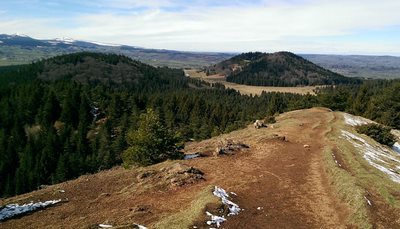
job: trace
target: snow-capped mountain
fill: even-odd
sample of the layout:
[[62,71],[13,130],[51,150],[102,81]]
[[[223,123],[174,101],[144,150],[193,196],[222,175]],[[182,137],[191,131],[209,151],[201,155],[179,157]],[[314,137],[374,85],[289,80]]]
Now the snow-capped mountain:
[[26,35],[20,34],[6,35],[8,34],[0,34],[0,44],[5,45],[19,45],[23,47],[31,47],[62,46],[73,46],[85,48],[89,46],[99,46],[116,47],[120,47],[121,45],[103,43],[101,42],[95,42],[76,40],[72,38],[67,37],[51,39],[42,40],[33,38]]
[[186,67],[201,67],[217,63],[233,55],[230,54],[216,53],[196,53],[175,51],[167,50],[149,49],[133,46],[114,44],[95,41],[89,41],[77,40],[68,37],[49,39],[36,39],[26,35],[16,34],[10,35],[4,34],[0,34],[0,66],[15,64],[24,64],[45,58],[68,53],[81,52],[97,52],[121,54],[155,66],[166,66],[179,68]]

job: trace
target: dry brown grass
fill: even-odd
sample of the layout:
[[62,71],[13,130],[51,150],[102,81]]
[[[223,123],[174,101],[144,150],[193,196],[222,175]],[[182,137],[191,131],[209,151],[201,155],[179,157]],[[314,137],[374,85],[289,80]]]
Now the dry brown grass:
[[269,92],[277,92],[288,93],[301,94],[303,95],[308,94],[315,95],[315,89],[319,88],[316,86],[292,87],[283,87],[261,86],[256,86],[244,85],[228,82],[226,82],[224,75],[213,75],[207,76],[205,72],[194,69],[189,70],[185,70],[185,74],[189,75],[190,77],[203,80],[210,83],[221,83],[225,85],[225,87],[233,89],[238,91],[242,94],[247,95],[261,95],[262,91]]
[[[0,205],[11,203],[26,203],[54,199],[68,200],[59,205],[0,223],[0,228],[81,228],[102,223],[118,226],[136,223],[153,228],[184,228],[195,225],[199,228],[209,228],[204,222],[210,218],[206,216],[207,204],[217,201],[209,189],[216,185],[236,194],[232,200],[245,210],[238,215],[230,217],[223,225],[224,228],[299,228],[336,228],[370,228],[400,228],[398,204],[400,199],[399,186],[388,179],[383,179],[352,147],[339,137],[340,129],[350,129],[343,122],[341,114],[320,107],[307,110],[294,111],[282,114],[276,118],[277,123],[261,129],[256,129],[250,125],[246,128],[199,142],[192,142],[185,147],[185,153],[199,152],[203,153],[212,152],[226,139],[243,142],[251,148],[229,156],[205,157],[179,162],[190,167],[196,168],[204,172],[204,180],[181,186],[164,185],[163,172],[178,161],[169,161],[143,168],[133,168],[129,170],[118,167],[91,175],[84,175],[77,179],[48,187],[44,189],[0,201]],[[145,180],[142,175],[146,172],[155,172]],[[344,166],[338,167],[331,154]],[[372,201],[372,206],[367,205],[366,198]],[[311,147],[305,148],[305,143]],[[285,140],[279,139],[283,135]]]

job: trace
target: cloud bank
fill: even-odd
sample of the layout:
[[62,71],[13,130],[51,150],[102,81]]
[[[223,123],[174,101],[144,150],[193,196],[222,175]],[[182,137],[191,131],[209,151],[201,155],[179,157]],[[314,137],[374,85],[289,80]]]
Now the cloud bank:
[[[114,1],[97,0],[78,6],[81,12],[73,17],[60,16],[51,18],[38,16],[14,18],[8,9],[0,9],[0,29],[1,33],[23,33],[40,38],[46,38],[66,36],[77,39],[92,40],[113,43],[127,44],[146,47],[196,51],[230,51],[235,52],[259,50],[268,52],[283,50],[304,53],[386,54],[400,55],[400,39],[393,39],[399,36],[400,20],[400,1],[394,0],[371,1],[345,0],[328,1],[324,0],[250,1],[221,1],[216,3],[211,1],[133,0],[118,0]],[[60,2],[61,7],[65,4],[72,4]]]

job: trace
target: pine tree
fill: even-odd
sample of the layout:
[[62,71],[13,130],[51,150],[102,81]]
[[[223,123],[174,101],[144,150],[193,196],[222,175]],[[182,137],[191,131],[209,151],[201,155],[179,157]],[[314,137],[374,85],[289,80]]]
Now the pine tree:
[[170,133],[162,124],[157,114],[152,110],[148,108],[147,112],[140,115],[139,126],[138,130],[130,131],[128,134],[128,144],[131,146],[123,153],[123,161],[125,166],[129,166],[135,164],[144,165],[148,165],[160,162],[170,158],[178,158],[182,156],[177,151],[177,150],[179,140],[176,133]]
[[53,125],[55,121],[59,118],[61,112],[61,108],[58,100],[57,100],[56,96],[53,91],[50,91],[47,96],[47,98],[40,115],[40,124],[41,124],[45,126]]
[[65,153],[61,154],[58,160],[57,165],[55,172],[55,178],[53,183],[56,183],[64,181],[68,178],[68,157]]

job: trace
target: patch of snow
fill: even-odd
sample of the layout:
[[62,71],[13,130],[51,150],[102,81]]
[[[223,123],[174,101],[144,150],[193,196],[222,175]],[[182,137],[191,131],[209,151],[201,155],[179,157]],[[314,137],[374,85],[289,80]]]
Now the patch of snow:
[[227,220],[224,217],[216,216],[208,212],[206,212],[207,216],[210,216],[211,218],[212,219],[206,222],[209,225],[214,225],[214,224],[218,227],[220,227],[221,224]]
[[336,164],[340,167],[341,167],[341,164],[336,160],[336,156],[332,153],[332,156]]
[[392,147],[392,149],[396,152],[400,154],[400,143],[398,142],[396,142]]
[[59,38],[53,39],[56,41],[60,43],[69,44],[71,44],[75,42],[75,40],[71,38],[65,37],[61,38]]
[[400,160],[395,153],[393,153],[388,149],[378,144],[374,145],[369,144],[367,141],[360,137],[347,131],[342,130],[342,136],[351,143],[352,143],[354,147],[360,150],[363,154],[363,158],[371,165],[382,172],[386,174],[395,182],[400,183],[400,174],[393,169],[394,168],[398,169],[400,166]]
[[4,42],[2,41],[0,41],[0,44]]
[[101,228],[112,228],[113,226],[112,225],[102,224],[97,225]]
[[62,201],[59,199],[57,200],[51,200],[43,202],[34,203],[32,202],[28,204],[21,205],[17,204],[9,204],[4,207],[0,209],[0,221],[9,218],[22,214],[40,209],[52,205],[56,204]]
[[233,192],[230,192],[231,194],[237,196],[237,194]]
[[[220,198],[223,204],[227,205],[229,210],[228,216],[235,215],[237,215],[241,210],[238,205],[229,200],[229,196],[225,190],[216,186],[212,194]],[[212,214],[208,212],[206,212],[207,216],[211,216],[211,220],[207,221],[207,224],[210,225],[216,225],[218,229],[222,223],[227,220],[223,217],[225,216],[217,216]],[[235,193],[231,192],[233,195],[237,195]]]
[[257,210],[262,210],[264,208],[262,207],[257,207]]
[[118,47],[122,46],[123,45],[114,44],[106,43],[91,41],[87,41],[87,42],[102,46]]
[[354,126],[362,125],[367,124],[372,122],[364,118],[358,116],[354,116],[346,113],[342,116],[344,116],[345,122],[347,125]]
[[364,197],[367,202],[369,206],[372,206],[372,204],[370,200],[366,197],[364,195]]
[[194,153],[196,154],[185,154],[184,156],[184,160],[188,160],[196,158],[202,156],[198,153]]
[[137,224],[135,224],[138,228],[139,229],[149,229],[147,227]]
[[60,43],[61,42],[49,41],[47,42],[50,43],[52,45],[56,45]]
[[225,190],[216,186],[213,192],[214,195],[220,198],[221,198],[222,203],[228,206],[229,210],[228,216],[233,215],[237,215],[240,211],[241,210],[238,205],[229,200],[229,196]]
[[24,34],[18,33],[16,33],[12,35],[12,36],[16,37],[14,36],[25,37],[29,38],[29,36]]

